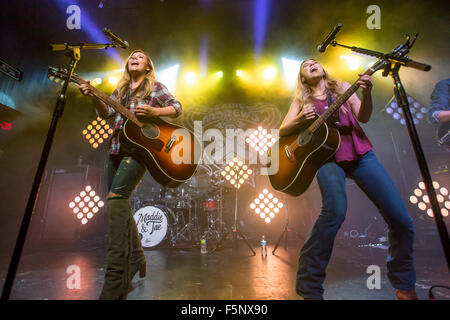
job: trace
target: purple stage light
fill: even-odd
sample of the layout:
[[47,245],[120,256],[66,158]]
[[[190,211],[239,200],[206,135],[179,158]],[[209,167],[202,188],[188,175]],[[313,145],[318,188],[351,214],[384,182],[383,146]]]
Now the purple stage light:
[[264,44],[264,38],[265,38],[268,15],[270,4],[270,0],[254,0],[254,22],[255,44],[255,57],[258,58],[261,56]]

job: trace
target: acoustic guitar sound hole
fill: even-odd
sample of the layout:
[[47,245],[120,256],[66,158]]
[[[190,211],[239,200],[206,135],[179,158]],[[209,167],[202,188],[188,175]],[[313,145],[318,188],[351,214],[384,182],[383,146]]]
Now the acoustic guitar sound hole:
[[159,135],[159,127],[154,124],[150,123],[146,123],[141,129],[142,134],[146,137],[150,139],[154,139],[158,137]]
[[306,130],[299,134],[298,139],[298,144],[301,146],[303,146],[307,144],[311,141],[312,135],[311,131],[307,130]]

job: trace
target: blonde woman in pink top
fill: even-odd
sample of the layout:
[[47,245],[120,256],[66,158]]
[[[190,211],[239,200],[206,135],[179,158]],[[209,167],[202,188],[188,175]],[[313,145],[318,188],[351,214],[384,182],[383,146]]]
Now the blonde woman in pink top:
[[[414,236],[413,222],[409,215],[397,189],[386,171],[372,150],[373,146],[357,121],[364,123],[368,122],[372,113],[372,78],[367,75],[362,75],[358,81],[362,90],[362,101],[354,93],[333,116],[330,124],[338,128],[341,138],[341,143],[334,157],[318,170],[317,178],[322,197],[322,209],[300,253],[297,276],[296,292],[305,299],[323,299],[324,290],[322,286],[326,275],[325,271],[331,256],[335,237],[345,218],[347,207],[345,183],[346,177],[353,179],[375,205],[389,227],[389,248],[387,260],[388,277],[396,292],[397,299],[417,299],[415,288],[416,278],[412,256]],[[302,62],[299,73],[296,96],[280,128],[280,136],[290,135],[318,114],[322,114],[335,99],[349,88],[351,84],[331,78],[320,64],[312,58]]]

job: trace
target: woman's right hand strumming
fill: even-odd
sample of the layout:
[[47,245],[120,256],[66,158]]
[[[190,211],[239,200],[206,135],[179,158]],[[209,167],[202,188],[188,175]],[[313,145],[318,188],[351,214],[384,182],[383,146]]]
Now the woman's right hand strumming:
[[315,106],[313,104],[309,104],[302,108],[301,110],[297,117],[299,121],[299,123],[302,123],[303,121],[310,120],[315,118],[316,110]]
[[310,120],[315,118],[316,110],[313,104],[309,104],[301,108],[298,102],[294,101],[291,105],[289,110],[280,128],[280,133],[279,131],[280,136],[284,136],[289,135],[294,132],[305,123]]

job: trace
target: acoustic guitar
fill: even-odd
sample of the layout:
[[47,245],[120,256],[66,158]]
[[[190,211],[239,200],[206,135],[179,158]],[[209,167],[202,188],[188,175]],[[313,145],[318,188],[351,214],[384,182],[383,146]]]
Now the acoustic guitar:
[[[273,154],[273,149],[278,150],[278,159],[272,159],[272,161],[278,161],[278,172],[269,175],[270,182],[274,189],[295,196],[301,195],[308,189],[318,170],[323,164],[335,154],[339,147],[340,143],[340,135],[336,128],[328,126],[326,122],[350,97],[359,88],[359,84],[355,82],[321,115],[316,114],[315,118],[310,120],[299,130],[291,135],[282,137],[276,142],[272,146],[269,152]],[[386,66],[386,62],[379,60],[364,73],[364,75],[371,75]],[[267,167],[275,167],[273,163],[269,163]]]
[[[158,183],[167,187],[176,187],[192,177],[196,170],[201,156],[201,144],[191,131],[181,126],[167,122],[160,118],[156,118],[149,120],[139,120],[134,113],[114,100],[106,94],[91,85],[91,91],[93,95],[118,112],[125,118],[123,128],[119,134],[119,141],[124,150],[128,153],[135,156],[144,164],[151,175]],[[49,67],[47,75],[51,80],[65,80],[67,76],[67,72],[65,69]],[[73,74],[70,79],[70,81],[80,85],[88,82],[77,75]]]

